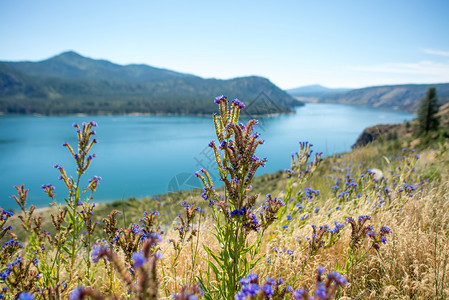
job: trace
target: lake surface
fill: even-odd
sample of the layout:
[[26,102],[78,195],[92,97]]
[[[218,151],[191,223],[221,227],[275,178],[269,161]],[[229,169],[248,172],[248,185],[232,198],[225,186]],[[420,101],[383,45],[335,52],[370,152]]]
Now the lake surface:
[[[53,166],[57,163],[65,167],[69,175],[75,176],[75,164],[67,149],[61,146],[64,141],[76,147],[76,135],[72,122],[95,121],[99,124],[96,129],[98,144],[94,145],[92,153],[97,154],[84,178],[84,183],[94,175],[102,176],[102,180],[94,196],[94,202],[110,201],[134,196],[139,198],[198,186],[198,181],[191,175],[201,167],[210,170],[214,168],[213,153],[207,145],[215,137],[212,117],[174,116],[71,116],[55,117],[2,115],[0,119],[0,207],[18,209],[15,201],[9,197],[17,193],[12,186],[23,184],[30,189],[27,203],[42,207],[47,206],[50,201],[40,188],[42,184],[55,184],[56,200],[63,203],[67,193],[62,182],[58,181],[59,173]],[[258,175],[290,167],[290,154],[298,150],[298,141],[308,141],[313,143],[315,152],[323,151],[327,155],[349,151],[364,128],[377,124],[398,123],[415,118],[415,116],[404,112],[334,104],[309,104],[296,108],[296,114],[259,118],[260,123],[256,128],[266,143],[258,147],[257,156],[267,158],[266,168],[259,168]]]

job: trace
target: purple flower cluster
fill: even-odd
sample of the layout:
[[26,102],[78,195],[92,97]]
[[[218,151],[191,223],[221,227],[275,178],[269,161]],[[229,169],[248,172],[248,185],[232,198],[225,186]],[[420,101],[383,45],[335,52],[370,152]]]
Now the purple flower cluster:
[[372,246],[375,250],[379,250],[382,242],[382,244],[386,244],[387,241],[386,236],[388,234],[394,233],[393,232],[389,227],[383,226],[382,226],[379,231],[379,233],[375,233],[373,229],[368,232],[367,235],[372,241]]
[[79,300],[83,299],[84,293],[85,295],[84,290],[85,288],[81,286],[77,287],[76,287],[72,292],[69,297],[69,300]]
[[22,258],[19,256],[17,256],[15,260],[10,264],[6,267],[6,270],[2,272],[0,272],[0,280],[4,281],[8,278],[12,271],[15,267],[20,265],[21,263],[22,265]]
[[238,99],[236,97],[233,101],[232,99],[232,104],[239,107],[241,109],[245,108],[245,104]]
[[372,218],[371,216],[367,215],[363,215],[358,217],[358,221],[359,223],[363,223],[367,221],[367,220],[371,220]]
[[340,224],[336,221],[334,221],[335,226],[334,228],[329,230],[330,233],[332,234],[336,234],[343,228],[344,228],[345,225],[344,224]]
[[108,250],[109,252],[109,247],[105,244],[100,244],[92,249],[91,256],[93,262],[96,263],[100,260],[99,259],[105,255]]
[[319,267],[317,271],[317,276],[314,293],[313,291],[313,298],[307,289],[299,289],[295,291],[293,295],[295,299],[306,299],[304,300],[313,299],[320,299],[322,300],[333,299],[338,288],[342,286],[347,285],[347,279],[339,273],[335,271],[328,274],[324,282],[322,276],[326,271],[323,267]]
[[293,293],[293,289],[289,286],[284,286],[284,282],[280,277],[277,281],[271,278],[266,278],[265,283],[260,286],[259,282],[259,278],[257,274],[250,273],[247,277],[240,279],[239,284],[241,285],[241,289],[235,296],[235,300],[258,299],[261,297],[264,299],[268,299],[277,298],[282,299],[285,294],[289,293]]
[[248,210],[245,206],[240,209],[236,209],[230,212],[230,215],[231,217],[242,216],[246,215],[248,211]]
[[55,191],[55,187],[50,184],[46,184],[48,185],[42,185],[41,188],[50,198],[53,198],[55,196],[54,189]]
[[14,216],[14,213],[5,209],[0,208],[0,217],[2,220],[6,220],[11,217]]
[[215,97],[214,102],[214,103],[218,104],[223,101],[226,101],[227,99],[227,97],[223,95],[222,95]]
[[141,268],[146,261],[145,255],[144,255],[142,251],[141,251],[134,253],[132,256],[133,263],[132,265],[134,269],[138,269]]
[[26,292],[21,292],[18,297],[19,300],[32,300],[34,299],[34,295],[30,293]]
[[320,195],[320,191],[319,190],[315,190],[310,188],[306,188],[305,194],[308,199],[309,197],[309,200],[313,200],[314,197]]
[[179,292],[180,293],[174,294],[172,295],[173,299],[178,300],[196,300],[204,294],[204,291],[197,285],[190,285],[186,284],[188,285],[183,286]]

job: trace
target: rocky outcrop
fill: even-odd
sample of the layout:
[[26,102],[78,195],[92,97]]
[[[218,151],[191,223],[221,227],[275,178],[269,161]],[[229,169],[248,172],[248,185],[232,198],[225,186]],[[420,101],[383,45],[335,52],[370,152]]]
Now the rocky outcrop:
[[398,124],[377,125],[370,127],[366,128],[359,137],[356,142],[352,147],[352,149],[365,146],[370,143],[378,139],[389,140],[397,139],[398,137],[412,132],[411,125],[406,123]]
[[[418,126],[418,120],[416,119],[409,122],[398,124],[381,125],[377,125],[370,127],[366,128],[359,137],[356,142],[352,147],[353,149],[355,148],[362,147],[379,139],[386,140],[393,140],[399,138],[409,137],[414,135],[416,130]],[[439,107],[439,112],[436,114],[440,121],[440,130],[443,129],[444,137],[449,138],[449,102]],[[438,133],[435,133],[432,138],[438,138]],[[420,140],[418,138],[415,142]]]

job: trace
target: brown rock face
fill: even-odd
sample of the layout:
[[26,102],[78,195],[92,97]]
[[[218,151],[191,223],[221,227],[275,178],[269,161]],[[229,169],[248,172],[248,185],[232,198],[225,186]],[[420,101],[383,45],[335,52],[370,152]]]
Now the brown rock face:
[[407,133],[408,131],[406,127],[405,123],[403,124],[398,124],[390,125],[392,124],[384,125],[377,125],[370,127],[366,128],[359,137],[356,142],[351,148],[356,148],[365,146],[370,143],[380,138],[387,140],[392,138],[392,137]]

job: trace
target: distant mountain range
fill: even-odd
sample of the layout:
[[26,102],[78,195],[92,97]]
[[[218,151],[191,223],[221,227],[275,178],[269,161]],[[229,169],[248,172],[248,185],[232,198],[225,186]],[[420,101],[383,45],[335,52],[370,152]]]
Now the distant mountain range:
[[410,84],[402,85],[380,86],[369,87],[360,89],[347,90],[337,89],[329,89],[318,85],[308,86],[287,90],[287,92],[301,100],[306,101],[322,103],[333,103],[357,105],[384,108],[390,108],[415,113],[419,107],[420,101],[425,95],[428,87],[435,87],[437,91],[437,95],[441,104],[449,102],[449,83],[442,83],[440,84]]
[[321,97],[327,94],[334,94],[346,92],[351,90],[352,89],[342,88],[329,88],[316,84],[314,85],[310,85],[286,90],[290,95],[300,97]]
[[[246,113],[254,115],[291,112],[293,107],[303,104],[265,78],[254,76],[230,79],[231,80],[206,79],[196,76],[153,67],[146,65],[133,64],[123,66],[104,60],[89,59],[71,51],[40,62],[0,62],[0,113],[10,113],[55,115],[81,113],[90,114],[114,114],[137,113],[160,114],[208,114],[216,111],[216,105],[212,102],[215,96],[223,94],[230,100],[237,97],[247,104]],[[257,102],[259,105],[250,105]]]

